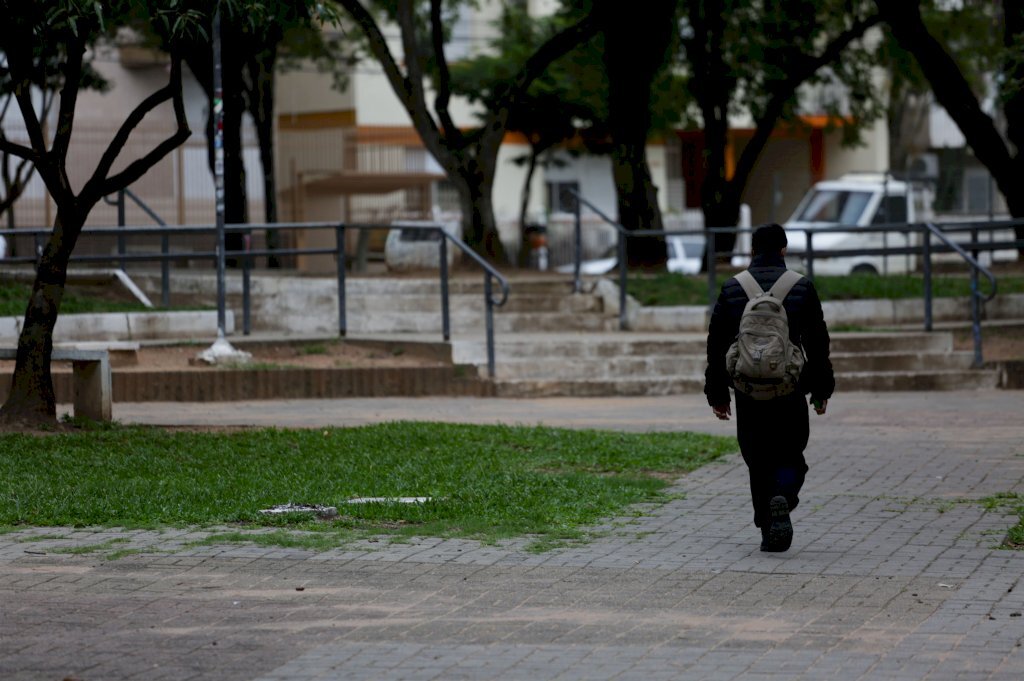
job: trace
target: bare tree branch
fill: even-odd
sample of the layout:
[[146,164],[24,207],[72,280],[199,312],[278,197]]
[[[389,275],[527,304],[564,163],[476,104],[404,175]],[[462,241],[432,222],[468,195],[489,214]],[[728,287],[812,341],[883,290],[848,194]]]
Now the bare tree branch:
[[882,21],[881,15],[875,14],[855,22],[851,27],[834,37],[818,55],[808,55],[798,66],[791,69],[786,80],[775,91],[764,112],[757,120],[754,134],[740,155],[734,173],[734,180],[737,187],[742,187],[751,173],[761,151],[767,143],[778,121],[782,115],[786,104],[795,94],[800,85],[811,77],[821,68],[836,61],[845,49],[854,41],[862,37],[866,31]]
[[[122,125],[108,147],[92,176],[80,194],[84,201],[98,201],[102,196],[116,192],[132,184],[169,153],[186,141],[190,134],[184,107],[182,87],[181,58],[175,55],[172,59],[168,85],[151,95],[134,109]],[[111,167],[126,143],[132,131],[150,111],[168,100],[172,100],[177,127],[175,132],[141,158],[134,161],[120,173],[107,177]]]
[[66,183],[64,166],[72,134],[76,107],[83,67],[85,44],[79,41],[68,42],[67,49],[67,57],[64,72],[64,84],[61,94],[57,125],[51,150],[52,155],[60,166],[59,171]]
[[391,86],[409,115],[423,142],[434,157],[447,168],[453,166],[450,155],[441,143],[439,130],[435,122],[427,112],[422,89],[422,82],[418,89],[412,79],[403,74],[390,50],[377,22],[358,0],[338,0],[359,26],[368,39],[370,50],[380,63]]
[[444,51],[444,30],[441,14],[442,0],[431,0],[431,32],[434,55],[438,71],[437,94],[435,98],[435,110],[441,122],[445,135],[451,139],[456,146],[461,146],[464,142],[463,135],[450,116],[449,105],[451,94],[451,77]]

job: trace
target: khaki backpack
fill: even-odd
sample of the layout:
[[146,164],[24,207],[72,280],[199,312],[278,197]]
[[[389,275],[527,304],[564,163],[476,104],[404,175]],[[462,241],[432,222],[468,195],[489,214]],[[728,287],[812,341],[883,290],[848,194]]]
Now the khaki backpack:
[[766,400],[791,394],[797,389],[805,358],[802,348],[790,340],[788,316],[782,302],[802,276],[788,269],[766,293],[747,270],[735,276],[749,298],[741,316],[737,338],[726,353],[726,367],[736,390],[759,400]]

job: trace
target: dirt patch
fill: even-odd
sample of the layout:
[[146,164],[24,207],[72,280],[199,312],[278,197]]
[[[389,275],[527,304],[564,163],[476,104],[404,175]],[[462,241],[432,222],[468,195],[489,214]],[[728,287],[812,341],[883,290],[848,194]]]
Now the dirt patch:
[[[401,345],[365,345],[358,343],[335,340],[329,340],[324,342],[233,344],[234,348],[252,354],[249,364],[273,368],[301,368],[324,369],[353,368],[415,367],[435,367],[451,364],[440,354],[429,347],[425,349],[413,348]],[[208,346],[194,345],[179,345],[175,346],[146,346],[139,349],[137,365],[118,366],[117,370],[214,370],[218,369],[198,359],[198,355]]]
[[[982,350],[983,358],[986,362],[993,361],[1019,360],[1024,359],[1024,334],[1021,334],[1020,329],[1015,327],[987,327],[982,330]],[[969,329],[954,331],[954,350],[972,352],[974,348],[973,332]]]
[[[259,368],[305,368],[312,369],[441,367],[451,365],[449,350],[441,344],[368,343],[360,341],[325,340],[320,341],[286,342],[232,343],[234,349],[252,354],[248,366]],[[208,344],[191,343],[180,345],[143,345],[135,354],[111,352],[111,361],[114,371],[215,371],[224,369],[223,365],[213,366],[198,359],[199,354],[208,348]],[[14,360],[0,361],[0,372],[13,372]],[[56,363],[53,371],[70,370],[70,364]]]

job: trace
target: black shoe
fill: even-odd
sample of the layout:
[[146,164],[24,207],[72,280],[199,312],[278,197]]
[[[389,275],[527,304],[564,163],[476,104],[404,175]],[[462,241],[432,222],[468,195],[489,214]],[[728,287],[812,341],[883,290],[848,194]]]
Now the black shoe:
[[761,546],[761,551],[772,552],[784,552],[790,548],[793,535],[793,527],[789,515],[788,501],[782,495],[771,498],[770,505],[771,524],[767,529],[762,529],[763,540]]

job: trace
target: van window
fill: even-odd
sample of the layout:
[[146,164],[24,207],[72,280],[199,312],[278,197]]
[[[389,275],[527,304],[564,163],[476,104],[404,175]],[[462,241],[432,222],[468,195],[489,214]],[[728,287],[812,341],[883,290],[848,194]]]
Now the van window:
[[857,224],[872,196],[871,192],[861,191],[816,190],[810,196],[793,220],[803,222],[820,222],[835,223],[845,225],[853,225]]
[[872,221],[872,225],[898,223],[904,223],[908,221],[907,203],[906,196],[888,196],[884,197]]

